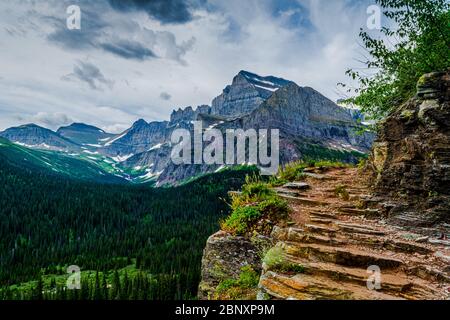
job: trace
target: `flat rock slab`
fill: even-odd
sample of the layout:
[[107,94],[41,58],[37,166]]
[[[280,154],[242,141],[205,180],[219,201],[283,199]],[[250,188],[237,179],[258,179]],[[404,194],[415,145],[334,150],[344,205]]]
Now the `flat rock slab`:
[[430,242],[428,243],[434,244],[448,246],[450,247],[450,240],[446,240],[434,239],[432,238],[428,240]]
[[310,188],[310,185],[308,183],[300,182],[290,182],[292,183],[288,183],[283,186],[284,188],[298,190],[305,190]]
[[312,173],[308,172],[304,172],[304,175],[311,178],[319,180],[331,180],[331,178],[325,175],[321,174]]

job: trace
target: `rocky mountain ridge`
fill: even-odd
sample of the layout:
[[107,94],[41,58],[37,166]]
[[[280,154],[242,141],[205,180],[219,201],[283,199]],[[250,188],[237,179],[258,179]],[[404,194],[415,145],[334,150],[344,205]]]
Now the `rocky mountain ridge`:
[[271,76],[265,77],[241,70],[219,96],[212,101],[211,106],[203,105],[196,108],[189,107],[173,111],[169,121],[155,121],[149,123],[142,119],[135,122],[132,127],[120,134],[112,135],[92,126],[77,124],[61,128],[56,132],[41,128],[46,134],[33,137],[29,130],[19,127],[0,132],[0,135],[14,142],[22,143],[34,148],[41,148],[43,142],[53,150],[74,154],[87,153],[94,155],[108,157],[107,161],[114,161],[120,170],[133,171],[143,180],[157,179],[158,185],[178,183],[197,175],[218,170],[222,165],[174,165],[171,160],[171,134],[176,129],[182,128],[193,131],[193,121],[201,121],[204,129],[214,128],[224,132],[228,129],[280,129],[280,162],[285,163],[316,155],[339,157],[344,161],[357,162],[358,158],[368,151],[374,137],[373,133],[355,134],[363,127],[352,116],[348,109],[340,107],[313,89],[299,86],[291,81]]

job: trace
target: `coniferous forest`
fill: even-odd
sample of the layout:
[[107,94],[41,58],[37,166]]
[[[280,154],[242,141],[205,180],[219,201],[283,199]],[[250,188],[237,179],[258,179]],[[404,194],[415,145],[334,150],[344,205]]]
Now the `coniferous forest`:
[[[195,298],[200,275],[200,266],[202,253],[207,237],[218,229],[218,223],[228,212],[227,191],[239,189],[244,182],[246,174],[254,173],[256,169],[244,168],[223,171],[219,173],[204,176],[182,186],[170,188],[154,188],[143,185],[103,184],[71,179],[45,171],[20,168],[0,159],[0,299],[190,299]],[[80,266],[81,272],[81,289],[67,290],[66,283],[68,278],[67,267],[72,265]]]

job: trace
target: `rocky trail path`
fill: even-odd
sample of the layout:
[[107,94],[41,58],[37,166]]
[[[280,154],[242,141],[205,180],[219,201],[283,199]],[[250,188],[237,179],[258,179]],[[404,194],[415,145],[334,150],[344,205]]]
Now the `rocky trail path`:
[[[379,204],[370,197],[368,187],[356,168],[338,168],[323,172],[310,168],[305,181],[288,184],[276,189],[278,195],[287,200],[292,210],[291,219],[287,227],[275,227],[272,236],[276,243],[276,247],[281,248],[285,260],[289,262],[290,268],[281,270],[264,265],[260,283],[260,297],[276,299],[450,299],[450,241],[435,239],[412,233],[397,226],[390,225],[380,215]],[[380,271],[379,288],[369,289],[368,282],[376,286],[376,277],[371,270],[376,270]]]

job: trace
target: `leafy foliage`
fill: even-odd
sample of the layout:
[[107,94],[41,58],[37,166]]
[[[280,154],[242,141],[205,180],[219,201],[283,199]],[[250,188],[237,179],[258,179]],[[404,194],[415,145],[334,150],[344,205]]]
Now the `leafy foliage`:
[[357,95],[348,101],[361,107],[362,111],[376,119],[383,118],[394,108],[412,97],[416,91],[416,85],[419,79],[423,74],[436,71],[444,71],[450,67],[450,3],[446,0],[375,0],[383,8],[383,14],[389,21],[380,31],[379,36],[374,36],[361,28],[360,37],[368,54],[367,60],[362,62],[369,71],[348,70],[347,73],[350,77],[359,82],[360,88],[355,90]]
[[277,196],[268,183],[260,181],[256,176],[246,178],[246,184],[243,185],[242,192],[232,196],[232,202],[231,207],[233,211],[229,217],[220,225],[222,229],[236,235],[244,235],[253,231],[264,233],[270,232],[272,226],[263,224],[257,224],[261,221],[267,219],[271,221],[278,221],[286,218],[288,213],[288,206],[286,202]]

